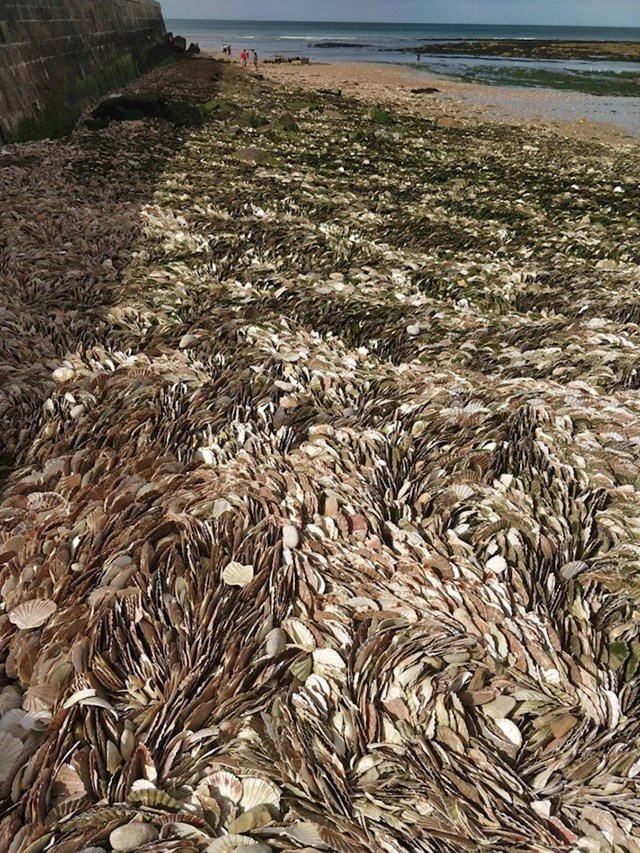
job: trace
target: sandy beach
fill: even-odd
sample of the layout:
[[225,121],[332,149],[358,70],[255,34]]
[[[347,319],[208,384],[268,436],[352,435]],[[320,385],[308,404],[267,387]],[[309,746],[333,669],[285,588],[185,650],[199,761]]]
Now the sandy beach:
[[[399,109],[430,117],[447,116],[463,121],[493,122],[536,127],[544,126],[564,137],[635,145],[640,144],[640,104],[634,104],[628,116],[630,98],[605,98],[568,91],[517,87],[497,86],[448,80],[440,77],[430,77],[422,70],[382,63],[311,63],[307,65],[261,63],[259,72],[270,80],[276,81],[292,91],[298,88],[321,89],[328,88],[341,89],[343,93],[370,103],[384,103]],[[440,91],[432,95],[415,95],[411,89],[435,87]],[[613,118],[620,113],[624,114],[623,126]],[[211,52],[212,56],[222,59],[223,53]]]

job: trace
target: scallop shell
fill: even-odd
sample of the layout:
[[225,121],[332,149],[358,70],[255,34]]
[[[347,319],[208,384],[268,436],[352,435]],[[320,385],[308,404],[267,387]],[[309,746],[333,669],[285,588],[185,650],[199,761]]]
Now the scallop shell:
[[9,613],[9,620],[20,629],[25,630],[30,630],[40,627],[46,623],[57,610],[57,605],[52,601],[45,599],[32,599],[19,605]]
[[23,752],[23,742],[11,734],[4,731],[0,733],[0,755],[3,759],[0,763],[0,783],[4,782],[8,779],[15,764]]
[[181,808],[181,803],[162,790],[153,785],[136,787],[134,784],[128,798],[131,802],[150,807],[161,809],[171,809],[175,810]]
[[25,716],[25,711],[20,708],[13,708],[0,717],[0,732],[7,732],[18,738],[23,733],[23,730],[21,731],[22,722]]
[[133,851],[145,844],[155,841],[159,835],[159,830],[151,824],[135,820],[113,830],[109,836],[109,842],[114,851]]
[[300,537],[298,529],[294,525],[288,524],[282,528],[282,539],[285,546],[290,549],[294,549],[299,545]]
[[27,499],[27,510],[35,513],[48,512],[66,506],[67,502],[63,496],[55,492],[34,492],[29,495]]
[[306,650],[315,650],[317,643],[314,635],[311,631],[301,620],[295,618],[285,619],[281,626],[291,639],[294,644]]
[[255,847],[261,843],[249,836],[236,834],[230,834],[212,841],[205,849],[205,853],[232,853],[232,851],[236,851],[238,847],[247,846]]
[[232,560],[225,568],[222,573],[222,577],[226,585],[243,587],[250,583],[253,579],[254,575],[253,565],[249,564],[241,564]]
[[270,805],[279,808],[281,794],[278,788],[271,783],[261,779],[252,777],[250,778],[245,778],[242,783],[242,796],[240,802],[241,807],[246,811],[256,806],[263,805]]
[[242,796],[243,790],[241,780],[236,777],[232,774],[226,771],[217,771],[209,777],[208,781],[211,788],[217,790],[219,794],[235,803],[239,802]]
[[346,669],[346,664],[340,655],[335,650],[328,648],[316,649],[312,654],[314,665],[317,665],[321,667],[327,667],[338,670],[342,670]]
[[266,653],[270,658],[282,652],[286,646],[287,637],[284,631],[280,628],[274,628],[266,635]]
[[502,556],[496,555],[488,560],[486,564],[486,568],[493,572],[497,574],[501,574],[508,568],[508,564]]

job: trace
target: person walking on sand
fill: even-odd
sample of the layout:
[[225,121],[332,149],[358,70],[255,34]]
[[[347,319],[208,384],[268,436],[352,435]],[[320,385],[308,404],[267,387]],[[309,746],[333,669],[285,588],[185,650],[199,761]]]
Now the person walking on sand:
[[243,49],[240,55],[241,64],[242,68],[246,68],[247,66],[248,54],[246,49]]
[[259,60],[257,52],[254,50],[252,50],[253,60],[254,67],[256,71],[258,70]]

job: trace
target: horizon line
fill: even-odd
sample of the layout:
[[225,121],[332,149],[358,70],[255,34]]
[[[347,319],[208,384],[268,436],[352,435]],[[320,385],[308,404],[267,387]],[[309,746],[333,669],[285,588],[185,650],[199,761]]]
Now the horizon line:
[[634,26],[623,24],[573,24],[559,23],[545,24],[504,22],[498,23],[494,22],[452,21],[353,21],[330,19],[249,18],[223,18],[181,17],[162,14],[168,20],[178,20],[203,21],[221,23],[284,23],[325,24],[329,23],[362,25],[367,24],[386,25],[435,26],[502,26],[542,28],[540,27],[575,29],[625,29],[640,30],[640,26]]

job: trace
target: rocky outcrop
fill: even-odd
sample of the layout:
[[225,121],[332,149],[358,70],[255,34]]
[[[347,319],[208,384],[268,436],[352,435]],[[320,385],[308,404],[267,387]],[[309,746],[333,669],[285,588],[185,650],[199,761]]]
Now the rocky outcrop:
[[154,0],[5,0],[0,6],[0,143],[60,134],[70,129],[82,108],[92,99],[130,80],[160,57],[164,50],[165,28],[159,3]]

